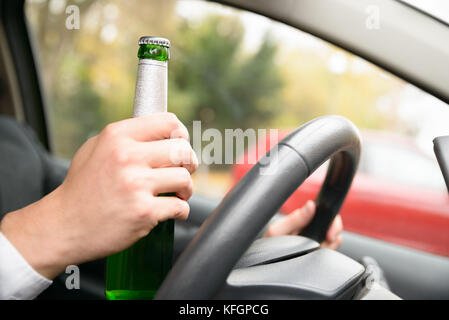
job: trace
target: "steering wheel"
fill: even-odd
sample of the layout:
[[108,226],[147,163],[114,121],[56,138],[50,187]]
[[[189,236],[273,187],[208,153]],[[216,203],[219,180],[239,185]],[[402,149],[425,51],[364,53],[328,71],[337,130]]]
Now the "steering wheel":
[[357,168],[360,156],[360,136],[356,127],[348,120],[339,116],[324,116],[311,121],[298,128],[269,151],[240,181],[226,196],[202,225],[198,232],[178,259],[158,291],[155,299],[211,299],[219,291],[237,262],[255,239],[258,234],[291,194],[322,164],[330,158],[330,162],[325,180],[316,201],[316,214],[309,226],[301,234],[320,242],[325,238],[326,231],[338,212],[348,192]]

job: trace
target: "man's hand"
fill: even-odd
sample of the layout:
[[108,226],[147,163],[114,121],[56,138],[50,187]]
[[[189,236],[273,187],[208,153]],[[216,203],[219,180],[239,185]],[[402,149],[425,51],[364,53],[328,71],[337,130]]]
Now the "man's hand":
[[[129,119],[110,124],[98,135],[88,140],[78,151],[73,159],[67,177],[61,186],[41,200],[20,210],[7,214],[1,224],[1,231],[36,271],[51,279],[64,270],[68,264],[76,264],[110,255],[125,249],[147,234],[160,222],[171,218],[186,219],[189,212],[187,201],[192,194],[193,185],[190,175],[197,169],[198,161],[188,141],[188,131],[180,121],[171,113],[161,113],[146,117]],[[158,197],[159,193],[175,192],[177,196]]]
[[[304,227],[306,227],[311,221],[315,213],[315,203],[310,200],[301,208],[294,211],[290,214],[272,223],[268,228],[264,237],[268,237],[284,235],[298,235]],[[321,245],[324,247],[331,249],[337,249],[341,244],[342,240],[341,233],[343,229],[343,223],[340,215],[337,215],[331,225],[326,235],[326,239]]]

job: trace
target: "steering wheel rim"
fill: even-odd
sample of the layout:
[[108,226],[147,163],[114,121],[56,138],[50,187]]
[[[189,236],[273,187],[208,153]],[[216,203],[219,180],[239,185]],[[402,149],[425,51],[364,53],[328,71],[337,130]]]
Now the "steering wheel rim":
[[357,168],[360,156],[360,136],[356,127],[348,120],[339,116],[324,116],[311,121],[301,126],[271,149],[239,182],[225,197],[204,223],[177,261],[162,284],[155,298],[160,299],[210,299],[216,294],[239,259],[251,244],[261,230],[287,199],[302,183],[310,175],[323,163],[330,158],[327,174],[317,199],[317,207],[315,216],[311,223],[301,234],[319,241],[323,240],[327,229],[343,203],[351,184]]

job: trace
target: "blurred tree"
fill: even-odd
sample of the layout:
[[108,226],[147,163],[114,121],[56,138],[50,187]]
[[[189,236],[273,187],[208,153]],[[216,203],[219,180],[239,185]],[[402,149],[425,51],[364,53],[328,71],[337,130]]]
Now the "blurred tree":
[[[271,124],[278,127],[288,127],[293,128],[305,122],[317,117],[329,114],[336,114],[344,116],[350,119],[361,129],[380,129],[399,130],[403,124],[398,121],[396,112],[383,112],[379,108],[379,101],[386,96],[391,96],[389,108],[395,109],[395,98],[404,84],[393,77],[389,77],[378,68],[335,47],[328,45],[322,47],[317,55],[317,50],[292,49],[283,51],[281,55],[289,58],[281,60],[279,68],[285,83],[282,94],[285,105],[285,112],[280,113],[272,120]],[[338,54],[344,61],[344,68],[339,72],[333,72],[328,64],[332,55]],[[362,70],[356,70],[355,64],[361,66]]]
[[81,17],[92,9],[94,2],[90,1],[54,1],[28,1],[26,7],[27,17],[35,33],[34,39],[37,43],[37,54],[42,78],[48,105],[49,124],[52,131],[59,134],[52,134],[53,146],[57,155],[66,158],[71,158],[80,145],[96,130],[99,124],[104,122],[104,117],[100,111],[100,96],[93,90],[92,81],[89,77],[89,67],[86,63],[86,57],[76,52],[76,43],[80,34],[80,30],[68,30],[65,26],[66,15],[65,10],[66,6],[76,4],[80,10]]
[[[378,69],[370,67],[355,73],[351,68],[354,57],[332,46],[321,43],[319,48],[306,49],[301,47],[277,45],[267,33],[259,46],[249,53],[244,50],[245,32],[239,12],[233,9],[226,14],[213,14],[220,5],[203,3],[206,14],[199,17],[192,17],[180,13],[175,0],[129,0],[125,1],[115,0],[28,0],[26,7],[27,15],[37,43],[38,55],[48,102],[56,153],[60,156],[71,158],[80,145],[90,136],[100,131],[107,123],[131,116],[137,66],[137,39],[143,35],[158,35],[169,38],[172,43],[172,58],[169,64],[169,110],[175,112],[189,127],[193,120],[202,120],[202,128],[293,128],[315,117],[331,113],[346,116],[361,128],[380,129],[403,128],[404,124],[395,117],[394,110],[399,83],[395,78],[381,77]],[[69,30],[65,29],[66,5],[75,4],[80,8],[81,30]],[[337,74],[329,69],[330,57],[339,53],[347,58],[347,68]],[[289,34],[291,40],[298,33],[298,41],[305,35],[292,29]],[[389,97],[383,101],[385,112],[377,108],[382,97]]]
[[[160,1],[154,0],[143,1],[127,0],[125,7],[120,0],[101,0],[97,1],[87,0],[54,0],[44,1],[28,0],[26,4],[27,17],[32,27],[37,45],[37,52],[47,101],[54,148],[58,156],[71,158],[75,152],[88,137],[99,132],[107,123],[125,118],[131,115],[137,65],[137,40],[141,35],[152,34],[170,37],[170,33],[177,27],[173,20],[175,0]],[[80,11],[81,24],[79,30],[68,30],[64,24],[68,16],[64,10],[70,5],[77,5]]]
[[237,17],[209,16],[196,28],[188,28],[188,21],[181,22],[174,40],[173,57],[169,69],[169,98],[170,108],[184,120],[188,123],[194,120],[201,120],[204,128],[211,126],[219,129],[228,128],[239,128],[258,127],[268,122],[279,109],[280,89],[282,85],[282,79],[274,63],[277,48],[267,35],[255,54],[245,55],[241,48],[245,30]]
[[[59,154],[70,157],[77,148],[83,144],[88,137],[96,134],[99,128],[103,127],[106,122],[104,115],[100,112],[101,98],[94,90],[91,80],[88,75],[88,71],[85,66],[77,65],[78,83],[74,86],[61,87],[67,89],[54,92],[51,104],[55,106],[51,108],[52,113],[54,128],[59,133],[53,136]],[[64,70],[64,66],[60,69]]]

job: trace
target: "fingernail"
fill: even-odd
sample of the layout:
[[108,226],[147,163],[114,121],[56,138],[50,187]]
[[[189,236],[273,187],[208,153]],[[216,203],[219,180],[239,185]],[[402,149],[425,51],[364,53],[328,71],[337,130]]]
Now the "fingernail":
[[170,138],[174,139],[179,138],[189,140],[189,134],[188,130],[182,127],[176,129],[171,132]]
[[301,211],[303,212],[301,213],[305,216],[310,216],[312,213],[312,211],[310,207],[306,204]]
[[313,201],[312,200],[308,200],[306,204],[306,205],[310,211],[312,211],[315,205]]

